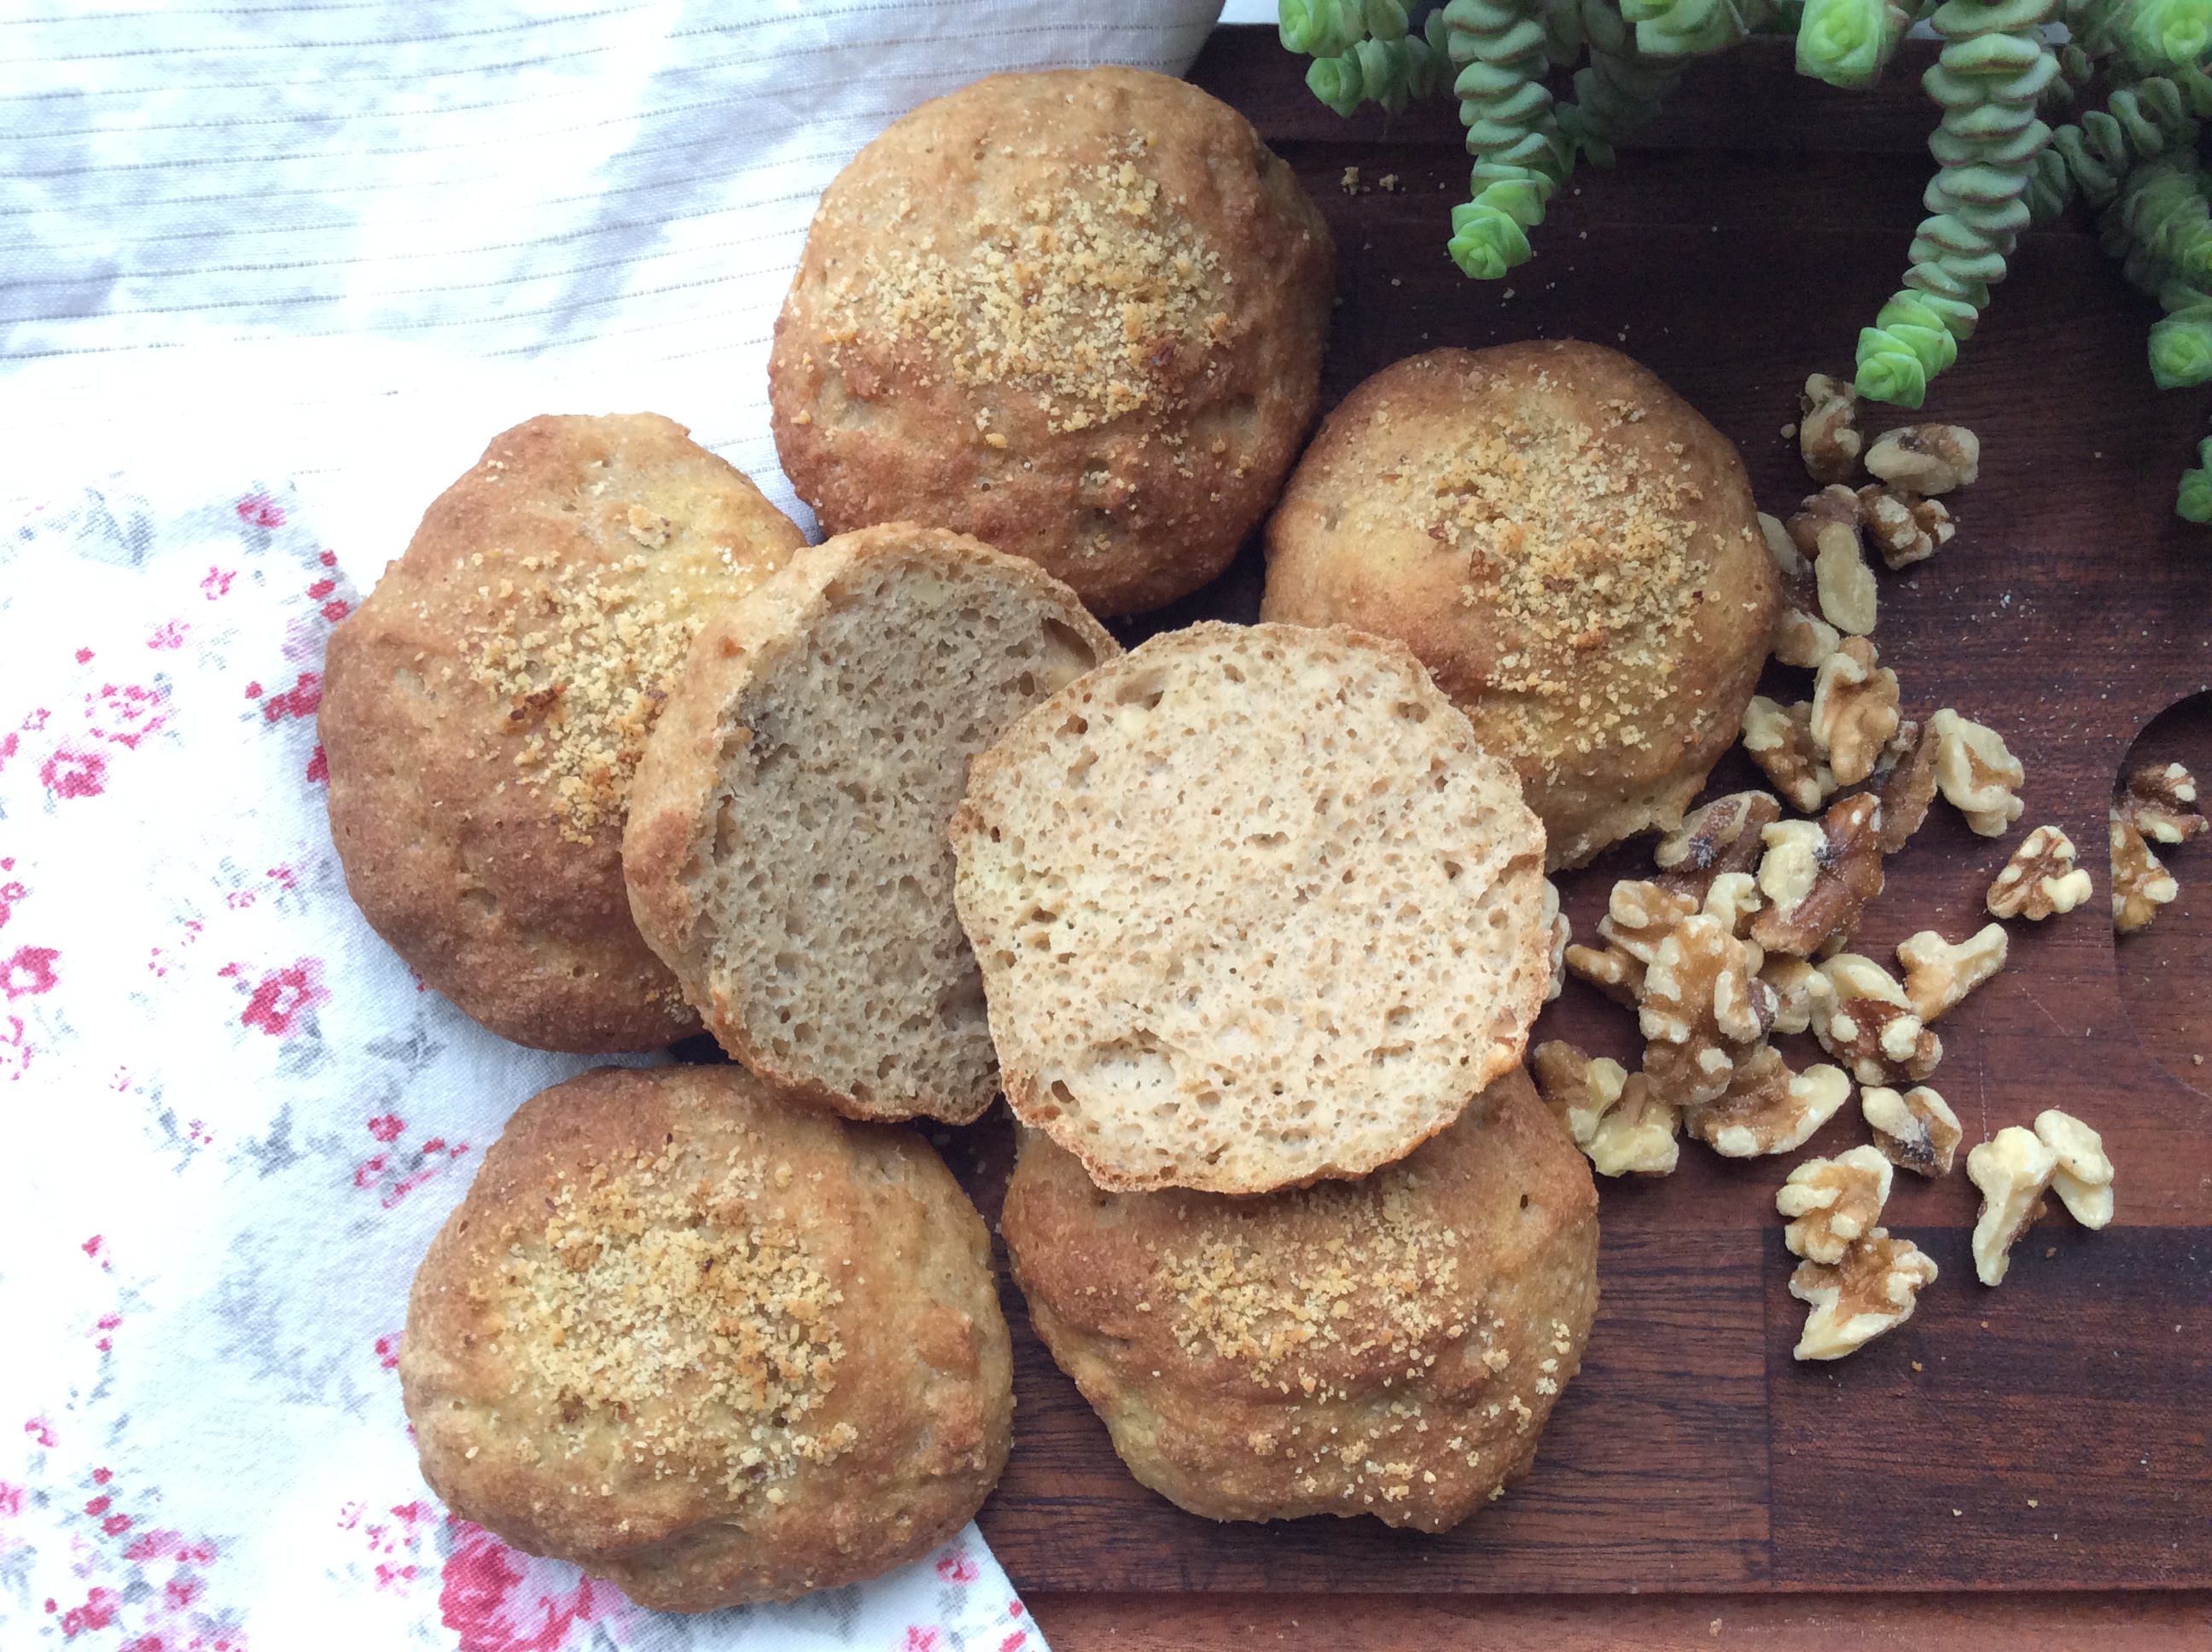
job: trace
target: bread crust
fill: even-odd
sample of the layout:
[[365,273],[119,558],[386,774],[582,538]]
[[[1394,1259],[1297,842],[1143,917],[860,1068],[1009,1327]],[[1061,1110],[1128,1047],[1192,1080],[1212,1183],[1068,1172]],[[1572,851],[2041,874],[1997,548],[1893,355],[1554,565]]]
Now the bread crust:
[[1589,1167],[1516,1067],[1413,1156],[1365,1181],[1243,1199],[1179,1190],[1117,1194],[1095,1187],[1078,1160],[1036,1132],[1026,1132],[1001,1218],[1013,1270],[1040,1337],[1108,1426],[1116,1450],[1138,1479],[1190,1512],[1217,1520],[1270,1520],[1331,1512],[1435,1533],[1449,1529],[1528,1472],[1540,1431],[1561,1388],[1577,1372],[1595,1308],[1597,1201]]
[[[959,914],[981,961],[1005,1093],[1018,1116],[1078,1156],[1099,1186],[1128,1192],[1176,1186],[1243,1194],[1365,1174],[1413,1151],[1520,1058],[1548,984],[1549,932],[1541,911],[1543,835],[1509,766],[1489,756],[1403,645],[1346,629],[1206,623],[1155,637],[1035,708],[970,767],[968,795],[952,821]],[[1389,845],[1363,865],[1362,837]]]
[[[776,1042],[777,1015],[762,980],[725,964],[723,938],[705,878],[710,866],[758,830],[760,823],[725,814],[726,768],[754,748],[757,692],[848,599],[845,591],[860,576],[878,572],[947,581],[988,580],[1065,630],[1072,647],[1089,653],[1068,670],[1118,655],[1120,647],[1065,586],[1031,562],[950,531],[895,523],[839,536],[798,554],[783,571],[718,615],[700,634],[634,781],[623,857],[632,910],[640,931],[672,971],[715,1038],[733,1058],[785,1093],[865,1121],[927,1116],[963,1124],[980,1115],[998,1092],[998,1075],[984,1043],[985,1065],[963,1090],[939,1092],[900,1087],[897,1075],[863,1093],[832,1079],[804,1045]],[[866,853],[864,838],[824,826],[819,846],[823,867]],[[834,939],[812,934],[794,938],[803,971],[845,963]],[[951,855],[940,826],[931,835],[943,853],[949,926]],[[946,740],[949,732],[912,726],[901,732],[915,741]],[[884,884],[921,867],[885,867]],[[917,1041],[941,1035],[927,1028],[912,1035]]]
[[[867,146],[826,191],[776,329],[769,369],[773,428],[783,470],[831,532],[902,519],[945,525],[1040,562],[1102,615],[1155,608],[1214,579],[1268,507],[1312,418],[1333,295],[1334,248],[1322,216],[1241,114],[1186,82],[1140,70],[1109,68],[993,76],[912,111]],[[1004,264],[969,264],[994,249],[1012,254]]]
[[1356,388],[1326,419],[1269,521],[1263,617],[1306,624],[1345,623],[1404,641],[1470,718],[1486,746],[1513,760],[1547,832],[1551,867],[1580,865],[1609,843],[1645,829],[1671,829],[1732,741],[1767,654],[1780,593],[1741,460],[1728,440],[1648,370],[1612,349],[1568,339],[1429,352],[1388,367]]
[[[431,504],[407,550],[330,640],[318,728],[328,760],[331,825],[351,893],[370,924],[428,984],[497,1035],[532,1047],[590,1053],[655,1048],[697,1030],[697,1019],[633,924],[622,880],[620,785],[606,780],[565,810],[558,787],[570,777],[516,762],[526,744],[567,730],[607,726],[564,692],[535,705],[489,680],[545,677],[522,640],[534,633],[568,647],[568,627],[605,620],[579,607],[632,573],[617,567],[628,556],[682,570],[704,562],[682,617],[694,624],[706,604],[744,588],[805,543],[802,534],[732,466],[690,441],[684,427],[654,415],[621,417],[540,416],[494,438],[480,462]],[[562,683],[620,666],[605,650],[578,648]],[[644,688],[612,671],[610,695]],[[653,506],[641,537],[628,513]]]
[[[1011,1354],[981,1221],[933,1151],[913,1133],[787,1106],[735,1066],[601,1069],[542,1092],[519,1108],[425,1258],[414,1282],[398,1370],[426,1479],[453,1510],[528,1552],[569,1560],[654,1609],[700,1612],[860,1581],[914,1559],[960,1529],[995,1483],[1011,1445]],[[675,1305],[611,1360],[611,1393],[586,1395],[548,1377],[546,1361],[613,1335],[596,1321],[624,1295],[599,1272],[663,1242],[678,1263],[632,1274],[645,1297]],[[709,1304],[726,1357],[650,1382],[625,1376],[655,1335],[684,1335],[692,1282],[735,1273],[778,1311],[747,1313],[740,1290]],[[690,1403],[703,1381],[727,1376],[740,1400],[768,1385],[761,1409]],[[561,1292],[576,1280],[559,1342],[535,1289]],[[672,1220],[665,1205],[696,1187],[706,1191]],[[793,1351],[821,1369],[793,1382]],[[775,1410],[778,1382],[799,1391],[797,1402]]]

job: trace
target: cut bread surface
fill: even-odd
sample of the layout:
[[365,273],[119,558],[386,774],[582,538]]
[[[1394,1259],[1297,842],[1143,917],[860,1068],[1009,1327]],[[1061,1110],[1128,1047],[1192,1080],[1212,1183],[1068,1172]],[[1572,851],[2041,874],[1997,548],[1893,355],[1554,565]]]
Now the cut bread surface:
[[1118,649],[1068,589],[1030,564],[957,534],[896,524],[832,538],[719,617],[700,638],[635,786],[624,862],[637,921],[726,1049],[769,1081],[860,1118],[973,1119],[995,1095],[998,1078],[976,963],[954,911],[948,823],[963,792],[968,764],[1021,714]]
[[1468,1100],[1518,1060],[1549,977],[1540,894],[1544,837],[1510,766],[1478,748],[1469,726],[1404,648],[1347,630],[1206,623],[1153,638],[1032,711],[972,767],[968,796],[953,823],[960,916],[980,957],[1006,1091],[1018,1114],[1079,1156],[1100,1187],[1126,1190],[1173,1186],[1243,1193],[1361,1174],[1401,1157],[1454,1120]]

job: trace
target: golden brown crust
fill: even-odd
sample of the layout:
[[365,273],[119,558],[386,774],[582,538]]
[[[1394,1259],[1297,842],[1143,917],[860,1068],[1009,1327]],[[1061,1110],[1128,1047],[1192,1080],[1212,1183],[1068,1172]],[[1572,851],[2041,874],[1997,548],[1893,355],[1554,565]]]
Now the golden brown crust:
[[1312,417],[1333,292],[1334,246],[1321,215],[1241,114],[1185,82],[1139,70],[1103,68],[993,76],[915,109],[868,146],[825,192],[777,328],[769,369],[775,438],[785,472],[832,532],[903,519],[949,526],[1040,562],[1103,615],[1152,609],[1213,579],[1267,508]]
[[688,1612],[779,1598],[872,1576],[923,1554],[970,1518],[1002,1469],[1011,1443],[1011,1357],[981,1222],[933,1152],[912,1133],[787,1107],[735,1066],[599,1070],[541,1093],[518,1110],[416,1273],[398,1369],[427,1481],[453,1509],[527,1551],[571,1560],[650,1607]]
[[1360,385],[1326,420],[1269,523],[1264,617],[1308,624],[1343,623],[1405,641],[1473,721],[1485,745],[1515,762],[1548,834],[1552,868],[1581,865],[1608,843],[1650,828],[1671,829],[1735,735],[1764,661],[1780,592],[1740,458],[1723,437],[1647,369],[1612,350],[1572,340],[1432,351],[1392,366]]
[[1116,1195],[1092,1186],[1078,1161],[1036,1133],[1026,1133],[1000,1224],[1034,1326],[1109,1429],[1116,1449],[1138,1479],[1192,1512],[1226,1521],[1371,1513],[1390,1525],[1447,1530],[1528,1471],[1540,1430],[1561,1387],[1576,1373],[1595,1309],[1597,1200],[1588,1166],[1517,1069],[1488,1089],[1458,1121],[1404,1161],[1365,1180],[1249,1199],[1177,1191]]
[[661,687],[658,681],[712,604],[741,593],[805,541],[740,474],[664,417],[538,417],[494,439],[481,461],[432,504],[408,550],[331,640],[319,726],[329,761],[331,829],[353,894],[370,923],[428,984],[498,1035],[539,1048],[596,1052],[657,1048],[697,1029],[696,1018],[631,922],[619,859],[623,792]]

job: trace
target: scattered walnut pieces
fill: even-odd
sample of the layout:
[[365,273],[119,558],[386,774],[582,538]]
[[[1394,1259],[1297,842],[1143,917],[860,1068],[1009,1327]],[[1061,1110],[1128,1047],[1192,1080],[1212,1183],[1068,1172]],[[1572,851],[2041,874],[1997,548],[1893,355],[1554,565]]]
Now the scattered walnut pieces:
[[2064,1111],[2051,1108],[2039,1114],[2033,1123],[2034,1134],[2057,1157],[2051,1183],[2069,1213],[2081,1226],[2096,1230],[2109,1225],[2114,1212],[2112,1186],[2115,1169],[2103,1151],[2100,1134]]
[[1600,1174],[1613,1177],[1630,1173],[1666,1175],[1675,1169],[1679,1157],[1677,1109],[1654,1100],[1644,1074],[1627,1074],[1619,1063],[1602,1058],[1592,1059],[1564,1041],[1539,1045],[1534,1058],[1535,1078],[1540,1094]]
[[1936,1264],[1910,1241],[1892,1238],[1885,1229],[1875,1228],[1848,1248],[1840,1264],[1832,1266],[1807,1260],[1796,1268],[1790,1281],[1790,1294],[1812,1306],[1794,1355],[1798,1360],[1832,1359],[1845,1356],[1911,1317],[1919,1291],[1937,1278]]
[[1863,1117],[1877,1135],[1876,1145],[1892,1163],[1932,1179],[1949,1175],[1964,1132],[1954,1113],[1936,1090],[1922,1084],[1902,1093],[1882,1085],[1863,1088],[1860,1096]]
[[1808,474],[1817,482],[1841,483],[1851,476],[1862,448],[1862,437],[1854,427],[1857,393],[1854,384],[1820,374],[1809,374],[1800,398],[1801,417],[1797,433],[1802,459]]
[[1886,855],[1899,853],[1923,822],[1937,788],[1935,768],[1937,743],[1926,736],[1923,724],[1909,720],[1901,721],[1877,762],[1873,777],[1882,808],[1878,839]]
[[1660,839],[1653,857],[1662,875],[1656,882],[1669,890],[1705,899],[1713,879],[1730,872],[1755,872],[1763,848],[1761,830],[1781,817],[1781,804],[1766,792],[1749,791],[1717,798],[1687,814],[1678,829]]
[[1748,1157],[1793,1151],[1801,1145],[1839,1111],[1850,1094],[1850,1080],[1839,1069],[1821,1063],[1794,1075],[1778,1053],[1764,1043],[1737,1062],[1726,1090],[1717,1100],[1685,1111],[1685,1127],[1725,1157]]
[[1879,838],[1881,805],[1875,795],[1861,793],[1837,801],[1819,823],[1784,821],[1764,829],[1767,853],[1760,865],[1758,884],[1769,903],[1753,921],[1752,936],[1767,952],[1808,957],[1834,935],[1848,936],[1866,904],[1882,890],[1884,876]]
[[1967,1175],[1984,1197],[1970,1245],[1979,1279],[1987,1286],[1996,1286],[2007,1274],[2010,1247],[2044,1211],[2044,1194],[2058,1164],[2056,1153],[2031,1131],[2015,1125],[2001,1128],[1991,1140],[1977,1145],[1967,1155]]
[[1922,424],[1898,428],[1883,433],[1865,452],[1865,465],[1869,472],[1894,487],[1924,497],[1939,495],[1973,483],[1978,476],[1978,440],[1972,432],[1958,425]]
[[1743,714],[1743,747],[1792,807],[1807,815],[1818,811],[1838,787],[1836,775],[1820,759],[1812,729],[1813,708],[1809,702],[1800,702],[1786,709],[1764,695],[1753,695]]
[[1546,999],[1547,1003],[1557,999],[1563,993],[1565,976],[1565,955],[1571,939],[1571,923],[1561,908],[1559,892],[1552,880],[1547,878],[1543,880],[1542,914],[1551,938],[1551,972]]
[[1936,780],[1944,797],[1962,811],[1972,830],[1984,836],[2000,836],[2021,813],[2024,807],[2017,793],[2024,780],[2024,768],[1996,732],[1946,708],[1936,712],[1928,721],[1925,737],[1936,742]]
[[1942,1051],[1941,1039],[1923,1024],[1897,982],[1878,963],[1862,956],[1845,952],[1828,960],[1821,966],[1837,995],[1833,1006],[1813,1021],[1813,1029],[1820,1044],[1863,1084],[1884,1084],[1901,1075],[1916,1080],[1928,1078],[1940,1062]]
[[1834,1004],[1834,987],[1819,967],[1801,957],[1779,956],[1766,960],[1760,975],[1775,990],[1778,999],[1777,1017],[1771,1031],[1787,1034],[1808,1031],[1814,1017]]
[[2151,851],[2143,833],[2117,808],[2111,814],[2109,829],[2112,917],[2116,933],[2134,933],[2148,926],[2156,917],[2159,908],[2178,897],[2179,883]]
[[1862,1145],[1833,1158],[1812,1158],[1795,1167],[1775,1197],[1778,1212],[1791,1219],[1784,1233],[1785,1245],[1795,1256],[1830,1265],[1840,1263],[1849,1245],[1875,1228],[1891,1189],[1893,1169],[1889,1161],[1874,1147]]
[[2114,813],[2124,815],[2147,841],[2171,846],[2181,844],[2205,831],[2211,823],[2197,808],[2198,792],[2191,774],[2179,762],[2141,768],[2130,775],[2114,805]]
[[1899,683],[1893,670],[1878,667],[1875,646],[1861,635],[1845,639],[1819,666],[1809,715],[1809,736],[1815,749],[1826,757],[1835,783],[1849,786],[1868,779],[1899,726]]
[[2023,917],[2036,921],[2070,911],[2094,894],[2090,873],[2075,865],[2075,847],[2057,825],[2043,825],[2030,832],[1990,887],[1984,902],[1988,912],[1999,918]]
[[1862,636],[1872,633],[1876,623],[1878,595],[1875,580],[1863,556],[1859,530],[1855,520],[1850,524],[1833,523],[1822,525],[1817,537],[1814,573],[1822,616],[1842,632]]
[[1934,1022],[2002,969],[2007,959],[2009,938],[2002,926],[1991,923],[1954,947],[1933,931],[1921,931],[1899,944],[1896,956],[1906,972],[1903,988],[1915,1011],[1925,1023]]

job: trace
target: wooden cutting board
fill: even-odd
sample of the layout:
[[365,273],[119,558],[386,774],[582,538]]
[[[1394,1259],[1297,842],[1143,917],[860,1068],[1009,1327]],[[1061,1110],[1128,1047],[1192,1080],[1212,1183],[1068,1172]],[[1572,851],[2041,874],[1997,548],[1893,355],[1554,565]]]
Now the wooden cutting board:
[[[2184,892],[2149,932],[2117,944],[2105,917],[2106,799],[2124,767],[2177,757],[2212,780],[2212,533],[2172,516],[2174,483],[2206,430],[2212,395],[2154,392],[2142,341],[2156,307],[2127,288],[2079,222],[2028,235],[1984,325],[1918,416],[1966,424],[1983,439],[1982,479],[1955,499],[1960,536],[1934,560],[1882,580],[1878,641],[1913,714],[1949,705],[1998,729],[2027,765],[2027,816],[2004,841],[1978,838],[1940,801],[1868,914],[1856,949],[1883,959],[1911,932],[1972,932],[1989,882],[2027,829],[2055,821],[2080,845],[2099,884],[2094,905],[2041,926],[2014,925],[2011,967],[1942,1022],[1947,1055],[1934,1079],[1975,1139],[2060,1105],[2100,1128],[2118,1169],[2118,1223],[2092,1235],[2057,1212],[2022,1240],[2002,1289],[1977,1284],[1966,1247],[1978,1197],[1961,1170],[1933,1186],[1901,1173],[1885,1219],[1934,1255],[1942,1272],[1905,1328],[1837,1364],[1798,1365],[1790,1355],[1802,1321],[1771,1196],[1795,1160],[1866,1139],[1855,1103],[1797,1156],[1730,1163],[1687,1142],[1676,1175],[1602,1184],[1601,1304],[1583,1372],[1561,1400],[1529,1479],[1449,1535],[1393,1532],[1370,1518],[1224,1526],[1182,1514],[1126,1474],[1096,1418],[1036,1342],[1012,1286],[1018,1442],[981,1526],[1020,1589],[1182,1595],[1217,1592],[1532,1593],[2191,1588],[2212,1583],[2212,841],[2171,855]],[[1810,487],[1784,425],[1808,370],[1849,373],[1856,331],[1897,283],[1928,173],[1923,48],[1870,94],[1840,94],[1793,75],[1787,46],[1761,42],[1696,67],[1667,115],[1606,172],[1585,169],[1553,203],[1533,260],[1503,283],[1468,282],[1442,252],[1469,164],[1449,108],[1341,121],[1313,100],[1269,28],[1217,30],[1193,78],[1247,113],[1327,212],[1338,240],[1340,303],[1323,379],[1323,407],[1389,362],[1434,346],[1573,335],[1620,347],[1653,367],[1740,446],[1763,506],[1785,514]],[[1201,617],[1255,618],[1262,573],[1255,544],[1216,586],[1123,629],[1125,641]],[[1537,1029],[1634,1061],[1632,1017],[1576,982]],[[1004,1119],[942,1139],[994,1218],[1012,1147]],[[1561,880],[1578,935],[1590,934],[1613,881],[1649,865],[1647,842]],[[1715,775],[1715,792],[1760,782],[1738,754]],[[1768,693],[1806,698],[1810,675],[1775,669]],[[1867,408],[1869,433],[1916,416]]]

